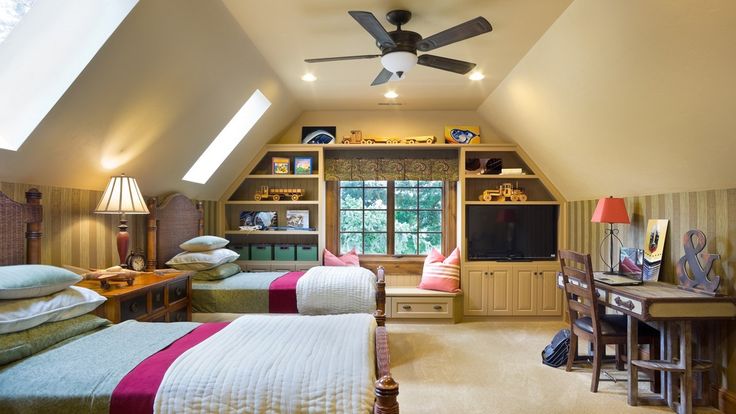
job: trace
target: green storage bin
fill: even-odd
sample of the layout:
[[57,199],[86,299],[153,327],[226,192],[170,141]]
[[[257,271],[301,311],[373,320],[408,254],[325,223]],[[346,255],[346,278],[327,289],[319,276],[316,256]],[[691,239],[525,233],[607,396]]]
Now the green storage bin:
[[273,246],[270,244],[250,244],[250,260],[270,261],[273,260]]
[[274,247],[274,261],[295,261],[295,246],[292,244],[275,244]]
[[240,245],[231,245],[229,248],[239,254],[239,256],[238,260],[245,261],[250,260],[250,256],[249,247],[246,243],[246,245],[238,244]]
[[301,244],[296,246],[296,261],[318,261],[317,246],[315,245],[311,245]]

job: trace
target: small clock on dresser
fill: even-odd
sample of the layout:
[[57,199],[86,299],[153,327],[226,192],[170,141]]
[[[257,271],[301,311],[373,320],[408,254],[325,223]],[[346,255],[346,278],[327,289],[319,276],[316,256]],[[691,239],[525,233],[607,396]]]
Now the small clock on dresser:
[[139,272],[144,270],[146,266],[146,259],[143,253],[137,252],[131,252],[128,256],[126,262],[127,268],[135,271],[139,271]]

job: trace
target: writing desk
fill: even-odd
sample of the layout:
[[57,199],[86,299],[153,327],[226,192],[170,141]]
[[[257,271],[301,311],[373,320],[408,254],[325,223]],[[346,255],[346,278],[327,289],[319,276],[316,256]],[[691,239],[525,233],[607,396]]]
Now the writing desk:
[[[736,298],[724,296],[715,297],[704,294],[682,290],[671,284],[659,282],[646,282],[642,285],[630,286],[614,286],[601,283],[595,283],[598,300],[603,305],[626,314],[628,318],[627,344],[629,355],[627,359],[628,379],[628,401],[629,405],[650,404],[666,404],[680,414],[691,414],[693,403],[693,372],[699,370],[709,370],[709,366],[692,361],[692,322],[732,319],[736,317]],[[662,322],[668,334],[664,336],[663,353],[670,359],[659,361],[638,360],[638,327],[637,320],[648,322]],[[638,368],[654,369],[666,372],[666,389],[663,385],[660,399],[640,399],[638,395]],[[679,346],[679,358],[675,361],[672,354],[673,337],[671,324],[678,324],[680,329]],[[680,375],[680,402],[673,401],[673,375]],[[561,274],[558,278],[558,286],[563,287]],[[575,280],[571,278],[573,285]]]

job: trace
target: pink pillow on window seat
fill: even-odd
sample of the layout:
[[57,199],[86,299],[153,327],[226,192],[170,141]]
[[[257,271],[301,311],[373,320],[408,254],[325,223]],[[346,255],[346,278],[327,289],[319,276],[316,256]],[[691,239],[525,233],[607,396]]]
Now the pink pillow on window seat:
[[356,252],[355,247],[349,252],[339,257],[325,248],[323,255],[323,260],[324,266],[351,266],[360,267],[359,258]]
[[460,253],[459,248],[455,248],[450,255],[445,258],[438,250],[432,249],[427,256],[424,263],[422,278],[418,288],[423,289],[451,292],[459,292],[460,280]]

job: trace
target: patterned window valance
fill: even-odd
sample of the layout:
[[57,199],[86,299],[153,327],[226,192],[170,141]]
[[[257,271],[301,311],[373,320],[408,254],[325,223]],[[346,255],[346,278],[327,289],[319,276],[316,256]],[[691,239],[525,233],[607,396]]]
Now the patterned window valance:
[[330,181],[389,180],[427,180],[458,181],[459,177],[457,158],[418,158],[408,159],[386,158],[325,158],[325,180]]

